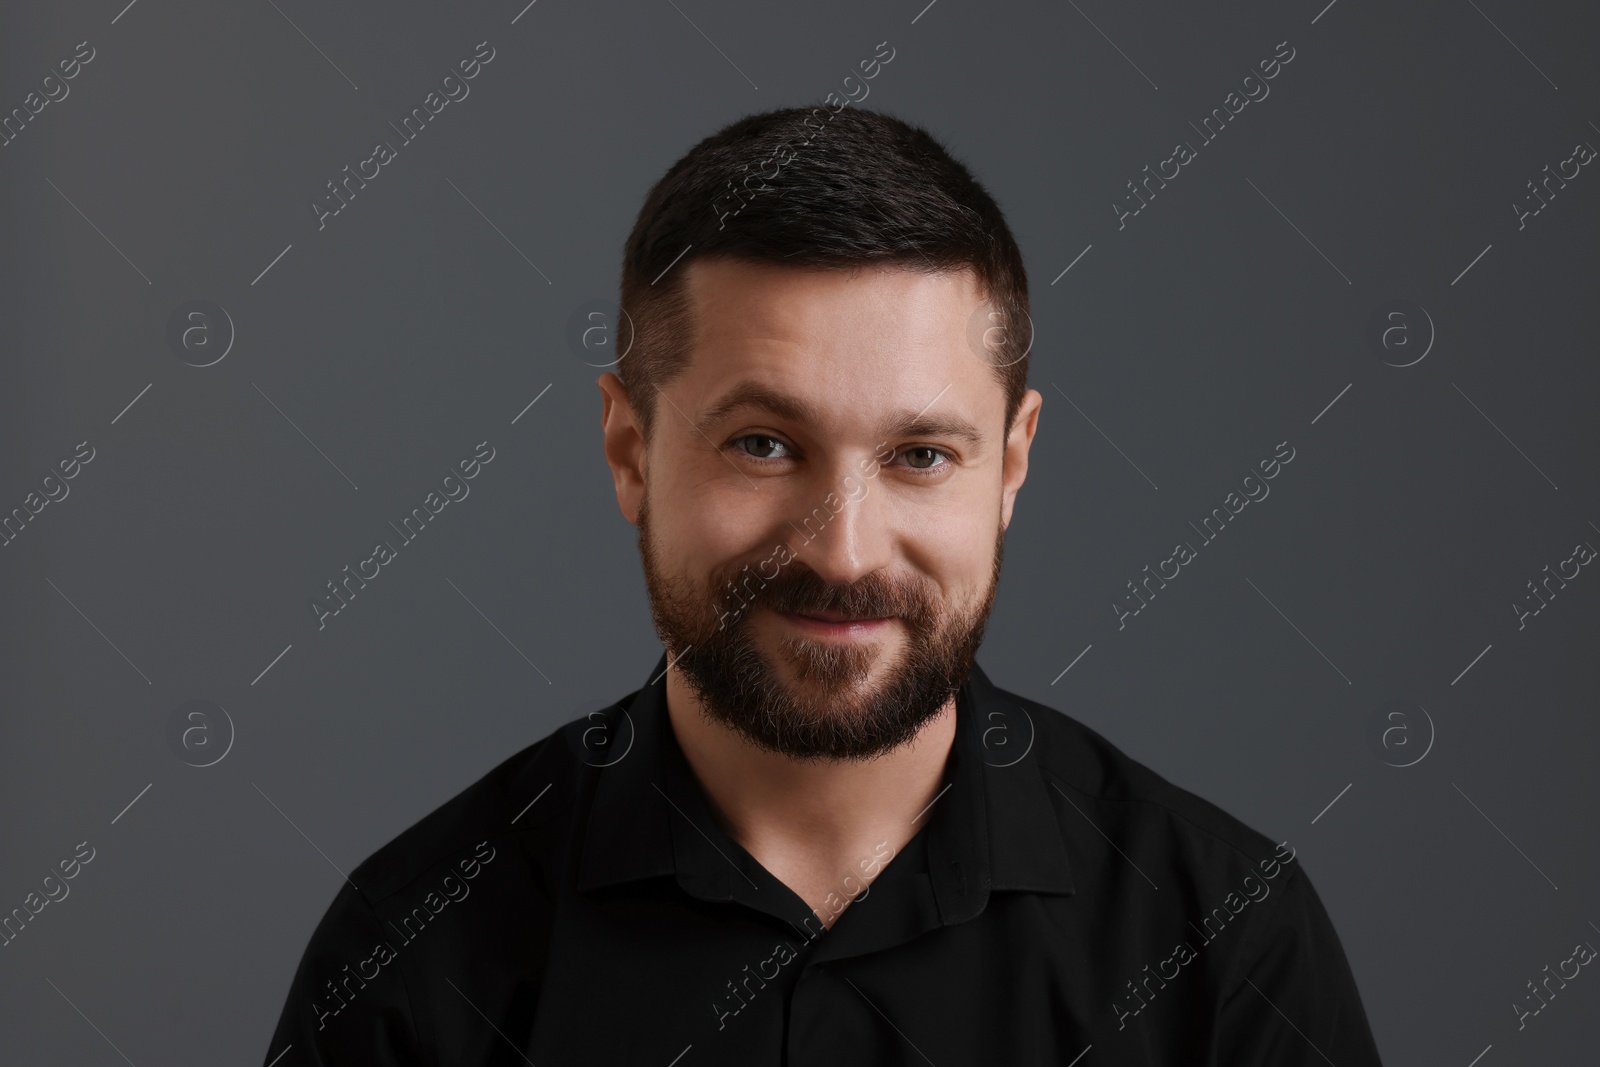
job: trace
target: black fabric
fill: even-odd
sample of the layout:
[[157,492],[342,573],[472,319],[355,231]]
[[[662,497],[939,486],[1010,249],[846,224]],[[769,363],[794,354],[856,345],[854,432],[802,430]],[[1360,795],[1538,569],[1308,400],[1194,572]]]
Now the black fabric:
[[1277,844],[1127,757],[1099,735],[1059,712],[995,688],[978,667],[958,696],[958,728],[943,787],[901,852],[861,859],[871,887],[841,878],[837,907],[857,893],[831,928],[722,830],[677,743],[666,714],[663,656],[646,686],[606,711],[575,721],[512,757],[356,867],[310,938],[264,1061],[292,1065],[646,1064],[673,1067],[709,1064],[878,1065],[1375,1065],[1380,1063],[1357,989],[1334,929],[1290,843]]

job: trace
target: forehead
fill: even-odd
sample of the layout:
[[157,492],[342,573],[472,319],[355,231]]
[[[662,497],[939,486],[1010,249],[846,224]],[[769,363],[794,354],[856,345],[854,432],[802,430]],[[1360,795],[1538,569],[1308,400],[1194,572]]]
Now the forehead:
[[689,263],[686,281],[693,337],[688,366],[679,380],[699,404],[710,404],[732,386],[751,383],[804,398],[841,425],[871,421],[885,408],[921,408],[939,397],[939,405],[953,407],[981,426],[1004,418],[1004,391],[994,370],[969,340],[981,334],[983,310],[989,307],[972,270],[926,273],[908,269],[864,266],[853,270],[803,270],[741,260],[713,259]]

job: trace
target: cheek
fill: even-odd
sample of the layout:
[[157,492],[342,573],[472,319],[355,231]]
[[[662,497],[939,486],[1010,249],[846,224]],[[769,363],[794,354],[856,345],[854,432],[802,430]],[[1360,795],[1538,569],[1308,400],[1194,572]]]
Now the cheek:
[[985,540],[992,541],[999,523],[1001,498],[999,481],[985,469],[959,473],[945,484],[916,491],[908,490],[900,495],[895,506],[905,508],[906,521],[929,539],[938,537],[952,541],[952,555],[966,555],[973,544]]
[[907,514],[910,519],[902,528],[905,551],[914,569],[935,583],[947,605],[968,604],[986,594],[992,577],[996,542],[999,530],[998,501],[987,495],[962,493],[949,496],[927,507],[918,506]]
[[714,477],[696,482],[660,487],[652,493],[649,505],[652,533],[663,566],[698,583],[706,582],[712,573],[732,566],[736,562],[748,562],[754,575],[758,564],[772,556],[776,544],[797,540],[787,521],[798,513],[798,506],[780,491],[776,481],[758,481],[755,489],[736,476],[731,481]]

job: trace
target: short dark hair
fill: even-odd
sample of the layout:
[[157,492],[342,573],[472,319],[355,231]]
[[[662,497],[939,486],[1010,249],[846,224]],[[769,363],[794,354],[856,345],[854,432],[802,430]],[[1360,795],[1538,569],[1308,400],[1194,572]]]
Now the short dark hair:
[[691,339],[685,267],[694,260],[727,258],[807,269],[851,269],[869,265],[937,272],[971,269],[994,312],[974,352],[991,363],[1006,394],[1005,427],[1008,432],[1024,394],[1031,335],[1027,279],[1021,253],[997,204],[969,170],[925,130],[881,112],[846,107],[784,108],[746,116],[694,145],[649,191],[624,247],[620,303],[632,324],[631,347],[615,367],[649,440],[654,420],[657,391],[686,367]]

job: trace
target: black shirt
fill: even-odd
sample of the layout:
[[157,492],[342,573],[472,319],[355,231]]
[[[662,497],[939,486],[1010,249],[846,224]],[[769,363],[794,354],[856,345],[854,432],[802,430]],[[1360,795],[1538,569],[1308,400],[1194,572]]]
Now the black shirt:
[[943,787],[898,855],[884,845],[839,877],[832,929],[722,830],[677,743],[666,712],[663,656],[645,687],[606,710],[568,724],[503,763],[356,867],[312,935],[265,1058],[298,1065],[709,1065],[1226,1065],[1379,1065],[1355,981],[1331,923],[1289,843],[1277,845],[1219,809],[1164,780],[1067,715],[996,688],[976,666],[957,700],[957,731]]

